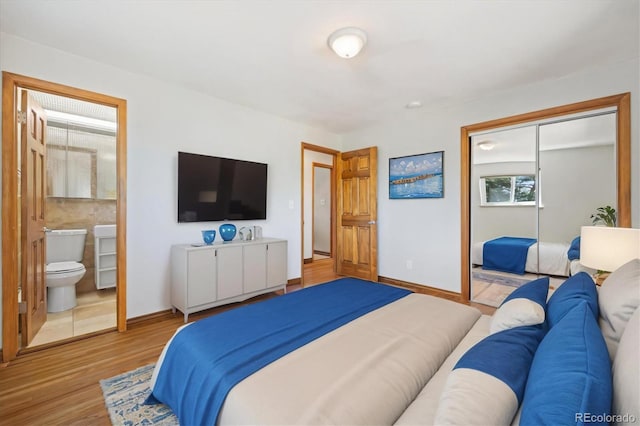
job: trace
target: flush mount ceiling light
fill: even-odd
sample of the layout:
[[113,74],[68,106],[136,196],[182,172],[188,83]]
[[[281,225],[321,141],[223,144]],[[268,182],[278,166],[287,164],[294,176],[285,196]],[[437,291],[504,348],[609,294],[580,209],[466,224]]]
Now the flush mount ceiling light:
[[477,143],[477,147],[481,149],[482,150],[488,151],[493,149],[495,146],[495,144],[493,142],[489,141],[482,141]]
[[410,102],[405,105],[405,108],[410,109],[414,109],[421,108],[422,106],[422,102],[418,100],[415,100]]
[[360,52],[366,43],[367,39],[366,33],[362,30],[354,27],[348,27],[337,30],[330,35],[328,39],[328,46],[339,56],[346,59],[352,58]]

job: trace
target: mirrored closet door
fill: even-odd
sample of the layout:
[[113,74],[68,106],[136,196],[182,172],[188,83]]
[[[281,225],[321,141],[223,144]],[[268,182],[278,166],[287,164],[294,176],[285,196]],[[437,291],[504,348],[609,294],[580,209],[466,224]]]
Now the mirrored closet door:
[[591,224],[591,215],[600,207],[609,205],[616,208],[616,130],[617,116],[616,109],[608,108],[575,115],[569,115],[471,134],[469,139],[470,147],[469,195],[470,209],[470,262],[471,301],[498,307],[506,296],[521,285],[540,276],[549,276],[553,285],[559,285],[572,273],[583,269],[576,258],[568,254],[573,242],[576,246],[581,226]]

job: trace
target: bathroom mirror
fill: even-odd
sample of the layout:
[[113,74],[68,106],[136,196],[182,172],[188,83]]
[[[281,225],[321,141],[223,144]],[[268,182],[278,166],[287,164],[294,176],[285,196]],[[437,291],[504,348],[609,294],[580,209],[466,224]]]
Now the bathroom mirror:
[[84,102],[82,110],[78,110],[79,101],[72,102],[62,97],[41,92],[33,91],[32,96],[45,110],[47,117],[46,135],[47,157],[47,197],[97,199],[116,200],[116,124],[115,109]]

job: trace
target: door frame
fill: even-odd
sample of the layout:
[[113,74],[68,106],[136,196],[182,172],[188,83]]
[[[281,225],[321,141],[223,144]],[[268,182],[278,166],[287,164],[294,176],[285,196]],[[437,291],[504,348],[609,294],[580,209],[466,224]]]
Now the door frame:
[[471,190],[470,175],[471,147],[469,135],[473,133],[550,118],[611,107],[617,107],[616,173],[617,193],[618,227],[631,227],[631,171],[630,92],[619,94],[575,103],[488,121],[461,127],[461,136],[460,140],[461,154],[461,284],[462,301],[469,302],[471,291],[470,268],[470,243],[471,207],[470,202]]
[[102,94],[3,71],[2,76],[2,204],[3,208],[2,233],[2,362],[8,362],[16,357],[19,351],[18,341],[19,327],[18,285],[18,252],[16,248],[20,245],[18,224],[19,209],[14,208],[18,202],[18,181],[16,171],[20,169],[18,163],[17,124],[17,97],[18,89],[34,90],[104,105],[116,108],[118,124],[116,135],[116,162],[117,184],[116,217],[117,232],[116,237],[117,261],[116,290],[117,330],[121,332],[126,331],[126,136],[127,122],[126,100]]
[[323,153],[332,156],[331,179],[331,230],[331,246],[333,251],[334,269],[335,270],[336,224],[336,184],[335,169],[337,162],[337,157],[340,153],[340,151],[325,147],[304,142],[301,142],[301,190],[300,229],[301,233],[300,262],[300,285],[304,288],[304,229],[305,210],[304,206],[305,194],[305,175],[304,171],[305,167],[305,150]]

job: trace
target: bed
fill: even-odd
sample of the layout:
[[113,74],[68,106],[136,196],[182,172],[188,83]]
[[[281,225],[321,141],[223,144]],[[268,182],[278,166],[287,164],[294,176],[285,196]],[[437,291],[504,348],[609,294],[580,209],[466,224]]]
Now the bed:
[[[545,305],[531,324],[522,321],[527,317],[509,311],[509,307],[532,292],[532,286],[523,286],[510,301],[506,300],[493,317],[483,315],[473,307],[426,295],[400,291],[394,287],[352,279],[342,279],[232,310],[238,318],[246,316],[263,323],[269,323],[258,312],[286,309],[290,301],[295,312],[288,316],[292,324],[307,321],[298,314],[307,309],[305,298],[315,302],[315,310],[328,312],[334,310],[328,294],[345,291],[338,299],[370,292],[393,293],[392,299],[362,313],[323,334],[285,352],[229,386],[218,409],[202,416],[215,397],[203,382],[214,381],[220,354],[215,353],[216,343],[188,339],[176,347],[182,333],[198,327],[211,328],[216,320],[207,325],[207,319],[223,316],[227,312],[181,327],[167,344],[156,366],[152,381],[150,403],[161,401],[170,406],[184,424],[422,424],[483,422],[514,423],[531,420],[531,412],[544,414],[549,400],[533,401],[531,410],[525,410],[527,394],[521,382],[519,396],[514,397],[509,387],[499,390],[510,394],[508,398],[494,397],[487,403],[473,404],[460,386],[466,379],[452,380],[456,371],[464,376],[484,354],[509,353],[509,363],[492,356],[488,363],[500,366],[513,364],[513,351],[486,345],[503,344],[509,332],[530,333],[529,341],[541,350],[551,334],[545,317],[548,282],[535,283],[539,291],[538,300],[529,302]],[[637,325],[627,342],[620,338],[620,348],[627,360],[637,370]],[[610,373],[611,363],[602,335],[598,330],[594,347],[600,347],[602,371]],[[589,391],[606,392],[589,399],[599,404],[594,410],[611,403],[612,391],[604,386],[590,386]],[[535,366],[535,348],[522,348],[530,365],[522,368],[510,368],[521,376]],[[243,367],[274,348],[249,351],[249,359],[237,363]],[[568,315],[555,326],[559,331],[567,322],[579,328],[586,321],[570,319]],[[471,389],[484,389],[483,395],[493,393],[493,387],[471,380]],[[552,369],[543,365],[536,376],[553,381]],[[617,385],[625,388],[624,395],[634,401],[633,384],[625,382]],[[177,368],[168,361],[172,348],[184,365]],[[209,354],[195,366],[189,353],[193,351]],[[623,402],[622,408],[637,414],[637,404]],[[567,311],[566,297],[554,304]],[[584,300],[576,298],[582,310],[573,316],[584,315]],[[585,284],[581,281],[564,288],[583,288]],[[510,339],[510,344],[520,346],[523,338]],[[559,418],[547,417],[551,424],[561,422]],[[592,365],[597,356],[585,353]],[[589,278],[587,274],[580,274],[570,280]],[[574,355],[552,358],[557,359],[576,359]],[[226,335],[237,336],[236,330],[227,330]],[[564,400],[550,391],[552,400]],[[565,339],[571,332],[557,331]],[[562,350],[558,345],[549,344],[552,350]],[[633,375],[626,374],[619,380],[629,380]],[[170,388],[169,397],[159,388]],[[640,274],[640,259],[634,273]],[[284,345],[280,342],[275,345],[276,352]],[[281,320],[287,318],[287,314],[277,315]],[[339,308],[337,317],[345,315]],[[558,374],[568,369],[563,365]],[[483,413],[467,412],[480,409]],[[504,329],[495,330],[496,324]]]
[[[572,269],[572,262],[574,269],[578,267],[579,262],[569,260],[568,253],[571,246],[569,243],[537,242],[529,246],[526,257],[526,262],[524,266],[524,272],[546,274],[544,275],[562,276],[566,277],[570,276]],[[483,266],[483,258],[484,246],[487,241],[473,243],[472,250],[472,265]],[[539,262],[536,261],[539,253]]]

